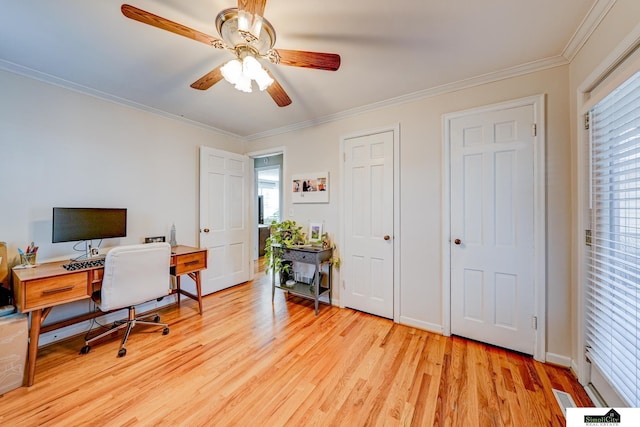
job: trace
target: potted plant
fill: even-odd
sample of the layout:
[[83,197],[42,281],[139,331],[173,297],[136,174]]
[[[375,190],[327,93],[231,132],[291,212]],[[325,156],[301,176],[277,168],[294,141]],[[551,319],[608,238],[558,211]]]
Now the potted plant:
[[288,261],[283,261],[278,254],[278,247],[291,248],[292,246],[306,243],[306,237],[301,227],[294,220],[286,220],[279,223],[275,221],[272,222],[270,236],[266,239],[265,256],[266,261],[265,266],[265,270],[267,274],[271,271],[279,273],[281,283],[285,283],[290,277],[292,273],[292,262]]
[[[326,233],[323,233],[321,243],[323,248],[325,249],[329,248],[333,249],[333,253],[335,253],[336,249],[336,245],[332,243],[328,233],[324,232]],[[334,255],[331,259],[332,266],[337,269],[339,269],[340,268],[341,260],[339,256]]]

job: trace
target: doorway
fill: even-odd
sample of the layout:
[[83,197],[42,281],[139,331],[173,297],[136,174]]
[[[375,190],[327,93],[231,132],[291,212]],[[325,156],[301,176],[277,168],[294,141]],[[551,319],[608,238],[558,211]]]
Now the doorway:
[[266,240],[269,236],[270,226],[273,222],[281,222],[282,218],[283,194],[282,181],[283,183],[283,153],[254,158],[254,176],[256,216],[255,215],[256,236],[254,250],[254,259],[258,260],[264,256]]
[[444,188],[443,219],[445,232],[443,242],[443,304],[445,334],[454,334],[532,355],[539,361],[545,360],[545,273],[544,132],[544,96],[537,96],[446,115],[444,119]]

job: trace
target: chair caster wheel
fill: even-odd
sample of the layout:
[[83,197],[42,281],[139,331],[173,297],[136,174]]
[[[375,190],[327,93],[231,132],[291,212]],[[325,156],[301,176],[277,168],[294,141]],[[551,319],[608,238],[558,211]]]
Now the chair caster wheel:
[[126,348],[121,348],[118,352],[118,357],[124,357],[126,354]]
[[165,335],[169,334],[169,328],[167,327],[166,326],[163,330],[162,334]]
[[160,320],[160,316],[158,315],[157,314],[154,318],[154,322],[158,323]]
[[86,354],[90,352],[91,347],[88,345],[86,345],[82,347],[80,351],[80,354]]

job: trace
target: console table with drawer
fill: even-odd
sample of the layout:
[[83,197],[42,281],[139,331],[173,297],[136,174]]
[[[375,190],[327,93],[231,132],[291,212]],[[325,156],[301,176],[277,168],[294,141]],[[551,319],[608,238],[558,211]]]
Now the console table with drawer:
[[[102,311],[89,313],[44,326],[42,324],[53,307],[84,299],[90,299],[93,292],[100,289],[105,267],[92,267],[71,271],[61,267],[69,261],[42,263],[34,268],[13,268],[13,283],[15,302],[19,313],[30,313],[30,326],[26,385],[30,386],[34,383],[35,368],[40,334],[103,315]],[[176,288],[171,292],[177,294],[179,303],[181,294],[197,301],[200,314],[202,314],[202,302],[200,272],[207,268],[207,250],[181,245],[171,247],[171,274],[176,277]],[[193,279],[196,285],[197,296],[180,288],[180,279],[181,275],[187,275]]]
[[[273,256],[279,257],[286,262],[296,262],[313,265],[314,269],[313,276],[307,280],[291,280],[289,285],[285,278],[277,277],[274,269],[272,269],[272,303],[274,299],[276,288],[284,290],[292,294],[305,298],[314,299],[315,313],[318,316],[320,297],[326,295],[328,299],[328,304],[331,305],[332,279],[332,249],[305,245],[301,246],[283,247],[279,245],[272,245]],[[323,274],[327,274],[327,278],[326,283],[323,279]],[[322,268],[326,266],[327,272],[323,273]]]

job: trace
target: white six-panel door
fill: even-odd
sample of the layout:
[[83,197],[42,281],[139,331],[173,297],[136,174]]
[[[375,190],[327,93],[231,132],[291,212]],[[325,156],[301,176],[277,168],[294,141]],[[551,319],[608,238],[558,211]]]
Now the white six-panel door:
[[343,299],[345,306],[387,318],[394,318],[394,280],[393,267],[394,245],[394,195],[394,139],[393,130],[376,134],[345,139],[344,144],[345,155],[344,162],[344,201],[345,205],[344,244],[341,250],[343,276],[345,283]]
[[200,149],[200,247],[208,248],[208,267],[201,273],[202,289],[204,295],[250,280],[250,225],[248,211],[248,195],[249,161],[248,157],[203,146]]
[[476,113],[452,119],[450,123],[450,145],[451,329],[452,333],[529,354],[534,354],[535,340],[535,290],[534,175],[534,112],[532,104],[512,108]]

